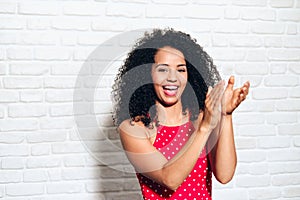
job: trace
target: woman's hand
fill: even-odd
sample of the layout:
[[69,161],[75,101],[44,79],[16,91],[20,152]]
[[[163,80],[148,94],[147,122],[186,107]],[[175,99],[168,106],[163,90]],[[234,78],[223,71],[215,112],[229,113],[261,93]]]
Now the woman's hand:
[[221,113],[221,102],[223,94],[224,88],[224,81],[220,81],[214,88],[209,87],[207,94],[206,93],[205,107],[203,112],[200,112],[198,121],[199,119],[200,124],[198,128],[199,131],[203,130],[203,129],[207,131],[208,134],[216,127],[220,119]]
[[250,84],[248,81],[241,87],[233,90],[234,82],[235,82],[234,77],[235,76],[231,76],[228,81],[228,84],[223,95],[222,100],[222,114],[225,115],[231,115],[234,110],[239,106],[241,102],[245,100],[247,95],[249,91]]

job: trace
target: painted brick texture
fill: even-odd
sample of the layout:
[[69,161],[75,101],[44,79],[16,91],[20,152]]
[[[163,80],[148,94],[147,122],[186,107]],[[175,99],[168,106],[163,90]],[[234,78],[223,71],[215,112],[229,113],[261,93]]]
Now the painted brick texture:
[[[236,174],[232,181],[224,186],[213,180],[213,199],[232,200],[300,200],[300,0],[168,0],[164,1],[152,0],[127,0],[29,1],[1,0],[0,5],[0,199],[11,200],[31,199],[36,200],[70,199],[101,200],[136,200],[141,199],[139,188],[131,167],[119,150],[121,145],[111,118],[112,104],[110,93],[117,69],[126,55],[125,50],[116,58],[110,58],[112,51],[103,52],[103,57],[114,60],[103,74],[98,67],[106,65],[108,61],[94,59],[85,67],[86,62],[100,45],[119,34],[136,29],[172,27],[189,33],[196,39],[213,58],[224,79],[228,79],[230,75],[235,75],[238,85],[249,79],[251,83],[251,90],[248,98],[234,114],[234,123],[238,160]],[[128,49],[135,38],[118,41],[117,47]],[[83,96],[74,95],[75,91],[82,87],[87,94]],[[94,106],[87,106],[86,102],[94,101]],[[95,128],[94,119],[102,131]],[[94,95],[88,95],[95,88]]]

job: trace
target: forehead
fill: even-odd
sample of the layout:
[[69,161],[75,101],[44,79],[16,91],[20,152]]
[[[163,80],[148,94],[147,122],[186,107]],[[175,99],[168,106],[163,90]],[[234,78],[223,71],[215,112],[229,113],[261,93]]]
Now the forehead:
[[173,60],[184,61],[185,59],[183,53],[177,49],[167,46],[160,48],[156,53],[154,59],[156,60],[154,61],[161,60],[169,60],[169,59]]

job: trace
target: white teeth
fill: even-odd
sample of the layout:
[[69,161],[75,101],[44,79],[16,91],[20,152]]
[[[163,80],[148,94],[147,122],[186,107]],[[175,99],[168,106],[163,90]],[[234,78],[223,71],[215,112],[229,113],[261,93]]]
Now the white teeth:
[[178,89],[178,86],[165,86],[162,88],[170,90],[174,90]]

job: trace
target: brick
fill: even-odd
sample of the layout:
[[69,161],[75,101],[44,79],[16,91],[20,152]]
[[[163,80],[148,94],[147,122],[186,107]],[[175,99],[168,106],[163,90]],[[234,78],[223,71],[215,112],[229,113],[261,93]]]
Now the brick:
[[230,46],[235,47],[261,47],[263,43],[261,38],[256,36],[236,36],[232,38],[229,41]]
[[300,109],[300,104],[298,100],[286,100],[284,101],[279,101],[276,103],[276,107],[278,111],[292,111],[290,112],[299,111]]
[[279,125],[278,128],[278,133],[284,135],[298,135],[300,132],[300,124],[296,124],[298,123],[294,124],[287,124]]
[[98,168],[84,168],[80,170],[79,169],[81,168],[69,168],[62,170],[62,176],[63,180],[81,180],[92,179],[96,179],[100,178],[100,172]]
[[64,166],[69,167],[81,167],[85,166],[85,157],[76,155],[72,155],[68,156],[65,156],[63,160],[64,164]]
[[53,117],[51,118],[44,118],[40,119],[40,128],[43,129],[66,129],[70,128],[74,126],[74,122],[73,118],[69,117],[60,117],[55,118]]
[[290,63],[289,66],[289,71],[291,71],[291,72],[296,74],[300,74],[300,64],[298,63]]
[[28,18],[27,21],[27,29],[32,30],[45,30],[50,29],[51,26],[51,22],[50,18],[42,18],[38,17],[40,18]]
[[4,85],[5,88],[12,89],[37,89],[42,87],[42,79],[38,77],[31,78],[27,77],[8,77],[3,79]]
[[3,103],[8,102],[6,103],[11,102],[17,102],[19,99],[19,95],[17,91],[5,90],[0,90],[0,102]]
[[297,76],[281,75],[271,75],[273,76],[269,76],[264,79],[264,83],[266,86],[273,87],[291,87],[299,85],[299,78]]
[[55,88],[60,89],[75,88],[76,78],[77,77],[57,77],[53,78],[45,78],[44,81],[44,87],[47,88]]
[[265,120],[264,119],[264,115],[259,113],[255,113],[251,114],[249,113],[245,114],[239,113],[234,119],[234,123],[238,125],[249,124],[247,125],[254,124],[263,124]]
[[281,191],[276,188],[257,188],[253,189],[250,189],[249,194],[249,198],[250,200],[265,199],[276,199],[281,197]]
[[287,66],[286,64],[276,63],[271,63],[270,68],[271,75],[272,74],[285,74],[287,71]]
[[74,142],[72,143],[56,143],[51,145],[52,153],[57,154],[74,153],[83,153],[87,151],[85,149],[80,142]]
[[[238,128],[236,132],[237,132],[238,135],[243,136],[254,136],[252,137],[260,136],[264,136],[262,135],[268,136],[275,135],[276,133],[275,127],[272,125],[242,125],[244,126],[240,126],[236,127]],[[257,131],[258,130],[260,131]]]
[[46,48],[35,48],[34,54],[34,58],[38,60],[48,61],[51,60],[61,60],[59,61],[65,60],[69,60],[71,56],[71,53],[69,49],[67,48],[52,48],[48,47]]
[[264,151],[252,150],[241,150],[237,152],[239,162],[244,163],[249,163],[265,161],[266,159],[266,153]]
[[270,176],[268,175],[263,175],[257,176],[259,175],[252,176],[248,175],[244,175],[242,176],[236,177],[236,183],[237,187],[266,187],[270,185]]
[[250,28],[253,33],[260,34],[283,34],[285,30],[285,25],[280,23],[270,22],[257,22],[253,24],[252,23]]
[[240,75],[264,75],[268,74],[268,67],[267,63],[246,63],[244,64],[237,64],[235,67],[235,72]]
[[229,49],[231,50],[224,48],[215,48],[209,52],[209,56],[210,54],[214,59],[216,61],[240,61],[244,60],[245,56],[246,53],[244,51],[235,49]]
[[80,64],[76,63],[74,63],[70,64],[69,62],[65,63],[64,62],[62,63],[54,63],[56,64],[51,67],[51,73],[52,75],[56,75],[71,76],[78,75],[80,71],[81,76],[89,73],[89,71],[84,68],[83,67],[81,61]]
[[300,173],[295,173],[297,174],[287,174],[273,175],[272,178],[272,185],[277,186],[282,186],[299,185],[300,183],[299,184],[300,180]]
[[288,35],[296,35],[297,33],[297,26],[294,24],[290,24],[288,25],[287,26],[287,31],[286,31]]
[[30,15],[52,15],[54,16],[59,14],[61,9],[60,10],[59,4],[55,3],[45,2],[40,2],[42,3],[35,2],[34,4],[24,3],[20,3],[18,9],[19,14]]
[[[146,17],[151,18],[181,18],[182,14],[181,15],[182,7],[180,6],[172,6],[172,11],[174,12],[170,12],[170,6],[158,5],[151,5],[146,7],[146,14],[145,12]],[[156,12],[153,12],[154,11]]]
[[296,197],[296,198],[300,196],[300,187],[298,186],[289,186],[291,187],[283,188],[283,197],[292,197],[290,198]]
[[61,169],[59,168],[52,168],[54,169],[48,168],[47,170],[47,174],[50,181],[60,181],[61,179]]
[[93,21],[92,20],[91,29],[94,31],[111,31],[116,32],[125,31],[127,27],[126,24],[119,23],[119,21],[114,19],[107,21],[109,20],[102,19],[98,19]]
[[81,100],[81,97],[74,97],[73,90],[67,89],[62,89],[60,90],[49,90],[46,92],[45,99],[48,102],[71,102]]
[[290,92],[290,95],[289,96],[293,98],[299,98],[300,96],[300,87],[293,87]]
[[0,135],[0,143],[7,144],[18,144],[23,142],[25,137],[24,138],[24,133],[20,132],[15,132],[17,133],[10,132],[6,133],[2,132]]
[[260,137],[258,140],[258,147],[261,148],[268,148],[266,149],[275,148],[286,148],[290,147],[291,141],[292,140],[288,137],[277,137],[279,136],[274,137],[270,136],[272,137]]
[[68,33],[70,34],[65,34],[60,37],[61,45],[66,46],[73,46],[77,44],[77,36],[71,33],[72,34]]
[[94,109],[93,113],[98,114],[107,114],[112,113],[112,103],[110,102],[101,102],[97,103],[94,107]]
[[293,7],[294,3],[294,1],[292,0],[284,0],[286,1],[278,0],[271,0],[270,3],[271,7],[278,8],[288,8]]
[[115,179],[113,180],[100,181],[94,182],[88,182],[86,185],[86,190],[89,192],[105,192],[110,191],[110,192],[114,191],[118,191],[122,190],[123,186],[123,182],[117,179],[115,181]]
[[31,148],[31,155],[35,156],[48,155],[50,154],[51,150],[51,146],[47,144],[34,144],[36,145],[32,145]]
[[238,149],[252,149],[256,148],[256,139],[253,138],[239,137],[237,138],[235,138],[235,142],[237,150]]
[[20,91],[20,101],[23,102],[39,102],[43,101],[43,95],[44,97],[43,91],[33,90],[28,90],[24,91]]
[[34,143],[51,142],[61,142],[66,141],[67,135],[67,131],[63,130],[46,130],[48,131],[42,130],[44,131],[39,131],[35,133],[28,133],[26,136],[27,142],[30,143]]
[[[244,83],[247,81],[251,82],[250,83],[250,88],[254,88],[260,86],[262,83],[263,77],[259,76],[245,75],[245,77],[241,77],[241,82]],[[251,92],[251,89],[250,90]]]
[[6,158],[2,158],[1,161],[1,167],[2,171],[4,169],[10,170],[15,169],[23,169],[24,167],[24,158],[22,157],[8,157]]
[[33,58],[33,53],[32,48],[11,48],[7,49],[7,57],[12,60],[32,60]]
[[83,187],[82,183],[76,182],[78,183],[65,182],[61,182],[59,183],[47,183],[46,188],[48,194],[52,194],[69,193],[79,193],[83,191]]
[[295,137],[293,142],[295,147],[300,147],[300,138],[299,137]]
[[[101,54],[97,54],[100,56],[100,59],[115,59],[115,57],[112,58],[111,56],[115,56],[115,54],[112,54],[110,51],[120,47],[110,46],[100,46],[112,37],[112,33],[106,32],[95,32],[91,33],[86,33],[85,35],[81,34],[82,35],[78,36],[77,43],[81,45],[82,46],[98,46],[99,48],[97,50],[99,52],[102,50],[100,48],[104,48],[104,51],[101,52]],[[87,50],[81,49],[75,50],[74,53],[74,60],[86,60],[90,55],[93,50],[95,50],[94,48],[84,48]],[[111,57],[109,57],[105,56],[107,55]],[[93,59],[99,59],[97,58],[93,57],[95,58]],[[81,57],[81,58],[79,57],[80,55]],[[79,52],[82,51],[84,52]]]
[[263,7],[267,5],[267,0],[235,0],[231,3],[233,3],[233,5],[244,6],[252,6]]
[[3,33],[5,32],[1,33],[0,34],[0,44],[7,44],[5,45],[12,44],[16,44],[17,42],[17,34],[12,32],[11,33],[7,32]]
[[43,182],[47,181],[47,175],[46,171],[43,170],[39,170],[35,169],[33,170],[26,170],[23,172],[23,176],[24,182]]
[[60,19],[54,20],[52,22],[51,27],[58,30],[73,30],[82,31],[86,31],[89,29],[90,23],[86,19],[77,17],[69,17],[67,18]]
[[224,10],[222,7],[215,6],[197,5],[191,5],[187,8],[188,10],[188,12],[187,12],[183,15],[187,18],[206,19],[220,19]]
[[107,6],[106,13],[107,16],[121,17],[132,18],[139,18],[143,16],[143,7],[135,5],[127,6],[123,4],[123,7],[122,4],[118,4],[118,6],[117,7],[112,5]]
[[266,47],[282,47],[283,45],[283,40],[281,36],[280,37],[276,36],[267,36],[266,35],[265,40],[264,42]]
[[299,12],[298,10],[292,10],[286,9],[288,10],[278,10],[278,11],[277,15],[279,20],[286,21],[298,22],[300,21],[300,17]]
[[1,2],[0,5],[0,13],[5,14],[14,14],[16,12],[17,4],[13,2]]
[[159,4],[174,5],[184,5],[188,4],[189,1],[187,0],[166,0],[162,2],[163,1],[156,0],[152,0],[153,3],[154,1],[154,3],[159,5]]
[[212,194],[212,198],[215,199],[229,199],[234,200],[247,199],[248,197],[248,191],[246,189],[240,188],[237,188],[233,189],[227,189],[213,190],[216,191]]
[[3,120],[0,120],[0,131],[26,131],[37,130],[38,128],[38,121],[35,119],[7,119]]
[[274,61],[299,61],[300,59],[300,52],[297,50],[293,50],[285,49],[284,51],[280,50],[270,50],[268,54],[268,56],[269,60]]
[[246,58],[246,62],[247,61],[253,62],[251,61],[259,62],[263,62],[267,61],[267,54],[265,50],[261,50],[255,49],[257,50],[248,50]]
[[12,105],[9,105],[8,108],[8,116],[11,117],[15,118],[22,117],[38,117],[45,116],[47,112],[45,105],[39,104],[16,104]]
[[22,181],[22,172],[13,170],[1,170],[0,175],[0,183],[2,184],[4,183],[10,185],[7,183],[17,183]]
[[100,4],[100,5],[89,3],[84,3],[84,7],[82,2],[70,2],[66,4],[65,4],[63,8],[63,12],[65,15],[86,16],[100,16],[104,14],[105,12],[105,6],[104,6]]
[[241,10],[241,19],[246,20],[256,20],[271,21],[275,21],[276,19],[276,14],[275,10],[267,9],[248,8],[247,8]]
[[270,174],[275,174],[292,173],[299,173],[300,171],[299,165],[300,163],[298,162],[283,162],[285,163],[279,162],[270,162],[268,167]]
[[22,144],[0,144],[0,156],[27,156],[28,154],[28,147],[26,145]]
[[300,152],[299,150],[289,149],[280,149],[278,150],[269,150],[267,153],[267,160],[270,162],[274,161],[299,161],[300,157]]
[[0,17],[0,31],[1,29],[12,30],[19,30],[24,28],[25,27],[25,23],[26,23],[25,19],[21,18],[19,18],[13,17],[15,18],[9,17]]
[[10,184],[6,186],[6,194],[9,196],[23,196],[40,195],[44,193],[44,185],[39,183],[21,183],[17,184]]
[[10,64],[9,69],[9,74],[14,75],[43,75],[48,73],[50,66],[50,65],[42,63],[31,63],[33,62],[27,63],[28,62],[20,63],[19,62],[17,63]]
[[92,127],[90,128],[79,128],[77,131],[79,132],[72,131],[74,132],[70,133],[70,139],[73,141],[79,141],[77,140],[84,141],[88,141],[103,140],[107,138],[110,130],[108,127],[108,131],[106,128],[102,128],[96,129]]
[[225,36],[227,35],[221,34],[216,34],[212,36],[212,45],[215,47],[227,47],[229,45],[229,41],[228,37]]
[[239,19],[240,17],[240,10],[238,8],[234,7],[227,7],[229,8],[225,8],[224,17],[226,19],[233,19],[231,20],[235,19]]
[[30,32],[32,33],[24,33],[20,39],[19,43],[21,44],[28,45],[45,45],[47,46],[54,45],[56,44],[58,40],[58,36],[53,34],[54,33],[34,33]]
[[30,169],[39,168],[52,168],[61,166],[61,158],[54,156],[39,156],[37,157],[32,157],[28,158],[26,163],[26,167]]
[[287,98],[288,94],[288,93],[286,89],[274,88],[258,88],[252,91],[253,100],[254,99],[260,100],[263,99],[283,99]]
[[292,112],[276,112],[278,113],[266,114],[264,115],[267,123],[272,124],[277,124],[292,123],[296,123],[297,121],[297,114]]
[[216,24],[213,27],[213,31],[217,33],[237,33],[243,34],[248,33],[248,24],[244,22],[238,22],[235,20],[226,20],[222,21],[213,23]]
[[253,164],[245,163],[241,163],[238,165],[237,174],[246,175],[244,174],[255,175],[264,175],[268,173],[268,163],[266,162],[261,162],[257,163],[251,163]]
[[288,36],[290,37],[285,37],[283,40],[284,47],[291,48],[299,48],[300,46],[300,41],[299,37],[293,36]]

